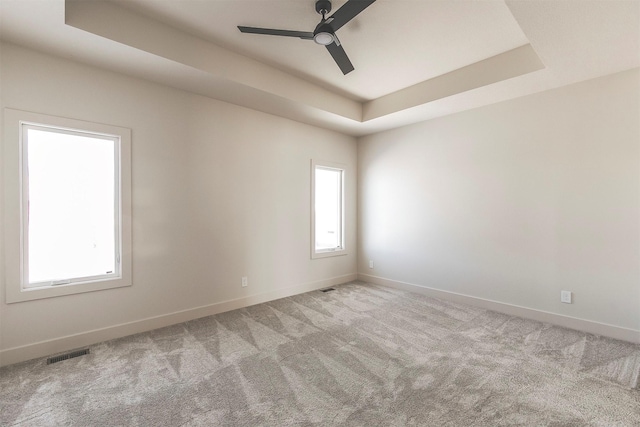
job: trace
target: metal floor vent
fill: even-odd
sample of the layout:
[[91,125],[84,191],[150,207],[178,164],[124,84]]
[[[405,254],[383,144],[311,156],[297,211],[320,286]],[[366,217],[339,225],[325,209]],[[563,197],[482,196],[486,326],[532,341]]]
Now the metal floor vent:
[[328,292],[333,291],[336,289],[334,288],[329,288],[325,289],[323,289],[320,291],[324,293]]
[[61,361],[81,356],[88,354],[90,354],[90,349],[86,348],[88,349],[83,349],[74,351],[64,354],[56,356],[51,357],[47,359],[47,365],[53,364]]

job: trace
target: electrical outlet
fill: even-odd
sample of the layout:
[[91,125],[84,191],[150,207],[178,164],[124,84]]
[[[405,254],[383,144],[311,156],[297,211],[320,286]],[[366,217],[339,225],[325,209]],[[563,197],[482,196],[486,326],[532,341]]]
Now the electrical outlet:
[[369,268],[372,269],[374,268],[374,265],[373,260],[369,260]]
[[561,291],[561,302],[563,303],[572,304],[572,292],[570,291]]
[[242,277],[241,286],[243,287],[247,287],[248,285],[248,277],[244,276],[246,277]]

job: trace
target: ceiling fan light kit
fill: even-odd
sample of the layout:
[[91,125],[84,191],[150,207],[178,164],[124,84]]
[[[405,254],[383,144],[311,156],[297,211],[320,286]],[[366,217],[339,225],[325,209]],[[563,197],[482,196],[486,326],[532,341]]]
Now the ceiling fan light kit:
[[334,42],[334,35],[328,32],[319,32],[314,35],[314,40],[317,44],[326,46]]
[[271,29],[254,27],[238,26],[239,30],[244,33],[293,37],[299,38],[305,40],[312,40],[317,44],[325,46],[332,57],[341,70],[345,75],[354,70],[354,68],[335,33],[340,28],[357,16],[361,12],[376,0],[349,0],[331,16],[327,18],[326,16],[331,10],[331,2],[328,0],[317,0],[315,4],[315,9],[317,13],[322,15],[322,19],[313,32]]
[[330,25],[322,21],[315,29],[313,38],[316,43],[322,45],[326,46],[332,43],[337,39]]

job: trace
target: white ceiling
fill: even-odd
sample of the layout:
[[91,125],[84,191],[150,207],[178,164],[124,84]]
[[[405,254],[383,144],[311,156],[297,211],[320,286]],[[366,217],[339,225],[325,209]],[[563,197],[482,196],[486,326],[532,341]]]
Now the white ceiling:
[[[279,0],[275,1],[237,0],[192,1],[158,0],[116,0],[118,4],[235,51],[347,95],[356,100],[371,100],[526,44],[529,42],[503,1],[436,1],[414,0],[378,0],[337,32],[341,42],[355,67],[354,71],[344,77],[324,47],[309,41],[293,38],[243,34],[237,29],[237,25],[306,31],[312,31],[321,19],[314,9],[314,0]],[[346,2],[335,0],[332,13]]]
[[[469,109],[640,66],[640,0],[541,0],[519,1],[483,0],[378,0],[337,32],[356,70],[344,77],[324,47],[296,38],[241,34],[236,25],[311,31],[321,18],[315,13],[313,0],[0,0],[0,36],[3,40],[198,93],[218,99],[354,135],[362,135]],[[345,1],[333,0],[334,13]]]

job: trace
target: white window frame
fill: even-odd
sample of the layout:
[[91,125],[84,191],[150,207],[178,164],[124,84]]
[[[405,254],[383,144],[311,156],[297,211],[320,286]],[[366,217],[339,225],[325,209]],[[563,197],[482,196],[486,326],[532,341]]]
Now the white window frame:
[[[131,130],[121,127],[16,110],[6,108],[4,112],[5,133],[4,138],[4,222],[6,303],[13,303],[122,287],[132,285],[131,252]],[[49,129],[63,133],[91,135],[111,139],[115,142],[117,159],[115,173],[116,188],[115,195],[116,215],[115,222],[117,267],[113,273],[99,276],[72,279],[61,282],[43,282],[36,285],[29,284],[28,273],[28,225],[26,221],[28,190],[28,181],[26,172],[25,131],[30,128]]]
[[[316,160],[312,160],[311,163],[311,258],[314,259],[330,257],[348,255],[346,240],[345,225],[346,214],[345,193],[345,184],[347,177],[347,170],[344,164],[332,162]],[[315,182],[316,168],[338,170],[342,171],[341,194],[340,199],[341,207],[341,216],[340,220],[341,224],[341,240],[342,244],[341,248],[316,250],[316,238],[315,193],[316,187]]]

